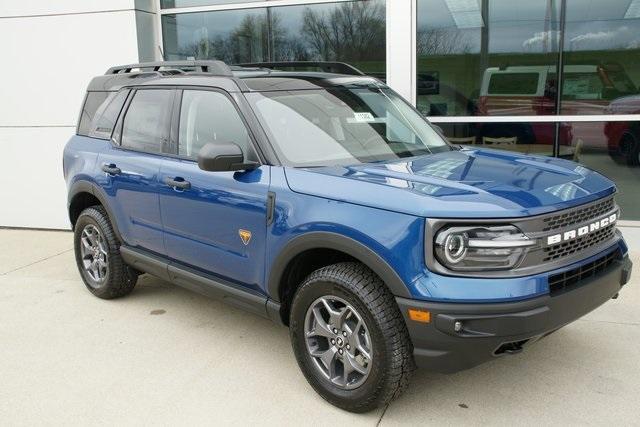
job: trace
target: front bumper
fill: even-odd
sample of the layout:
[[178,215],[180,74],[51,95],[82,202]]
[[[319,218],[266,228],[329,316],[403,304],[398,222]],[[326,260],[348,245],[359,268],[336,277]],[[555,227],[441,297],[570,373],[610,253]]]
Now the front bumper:
[[[588,313],[617,295],[623,285],[628,282],[632,267],[631,261],[626,255],[601,273],[580,282],[578,287],[555,296],[548,295],[523,301],[508,303],[474,304],[450,303],[434,303],[396,297],[397,302],[405,319],[414,347],[414,356],[418,366],[437,372],[450,373],[470,368],[505,354],[516,353],[541,338]],[[431,312],[430,323],[418,323],[408,318],[408,309],[425,310]],[[456,322],[462,327],[456,332]]]

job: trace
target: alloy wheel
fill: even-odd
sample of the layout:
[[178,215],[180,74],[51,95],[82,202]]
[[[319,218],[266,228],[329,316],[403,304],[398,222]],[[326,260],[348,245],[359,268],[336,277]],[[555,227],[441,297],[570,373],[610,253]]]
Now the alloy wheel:
[[362,317],[351,304],[336,296],[324,296],[314,301],[308,308],[305,319],[305,337],[307,350],[319,372],[336,386],[342,389],[349,390],[357,388],[365,382],[371,370],[372,364],[372,341],[367,327]]
[[99,229],[90,223],[83,230],[80,239],[80,248],[83,267],[88,276],[97,284],[101,284],[107,276],[108,272],[108,259],[107,244]]

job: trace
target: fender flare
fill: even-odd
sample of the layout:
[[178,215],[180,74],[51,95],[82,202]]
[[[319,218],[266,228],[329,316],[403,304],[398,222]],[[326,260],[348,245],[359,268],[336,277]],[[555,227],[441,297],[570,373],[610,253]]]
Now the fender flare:
[[365,265],[378,275],[390,290],[393,295],[406,298],[412,298],[408,288],[398,274],[386,261],[370,248],[358,241],[340,234],[329,232],[310,232],[297,237],[289,241],[273,263],[269,274],[267,291],[272,300],[280,302],[280,283],[287,266],[294,257],[307,250],[314,249],[330,249],[340,251],[350,255]]
[[95,184],[89,181],[84,180],[80,180],[73,183],[69,191],[68,196],[67,210],[68,210],[70,222],[71,221],[70,208],[73,200],[79,193],[87,193],[91,194],[98,199],[100,203],[107,213],[115,234],[119,241],[123,243],[123,240],[113,213],[108,203],[106,194]]

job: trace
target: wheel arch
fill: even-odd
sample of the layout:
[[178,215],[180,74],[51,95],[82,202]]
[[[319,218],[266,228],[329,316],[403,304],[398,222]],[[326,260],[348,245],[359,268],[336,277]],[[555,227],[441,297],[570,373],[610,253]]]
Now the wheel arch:
[[348,260],[360,262],[375,273],[385,284],[393,295],[411,299],[409,290],[395,270],[377,253],[362,243],[349,237],[340,234],[329,232],[312,232],[304,234],[293,239],[287,244],[273,263],[269,274],[267,290],[270,298],[280,304],[280,313],[283,323],[288,324],[288,313],[292,297],[303,278],[293,276],[292,282],[290,273],[296,262],[302,256],[331,256],[330,262],[319,263],[320,267],[336,262]]
[[107,197],[96,184],[88,181],[81,180],[74,183],[71,187],[68,196],[68,209],[69,219],[73,229],[80,214],[84,209],[90,206],[98,204],[102,206],[106,211],[114,231],[118,239],[122,242],[122,238],[114,216],[107,202]]

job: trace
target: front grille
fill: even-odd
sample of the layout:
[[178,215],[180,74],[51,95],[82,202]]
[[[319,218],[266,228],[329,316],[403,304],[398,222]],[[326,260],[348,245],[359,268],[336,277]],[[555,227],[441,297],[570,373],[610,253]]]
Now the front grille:
[[[434,271],[444,274],[469,277],[520,277],[554,270],[595,255],[613,247],[622,236],[615,230],[620,213],[613,194],[592,202],[563,210],[534,216],[503,220],[434,219],[427,220],[425,238],[429,245],[433,245],[438,232],[446,226],[468,226],[473,225],[490,226],[513,225],[535,243],[525,249],[517,265],[509,270],[464,271],[451,271],[436,261],[433,251],[425,251],[427,266]],[[548,243],[561,240],[554,244]]]
[[615,205],[614,198],[610,197],[608,199],[568,212],[548,217],[544,219],[544,227],[542,231],[545,232],[567,227],[594,219],[614,209]]
[[563,293],[581,286],[585,280],[604,273],[614,266],[615,261],[620,258],[620,251],[616,250],[594,261],[577,268],[558,274],[549,277],[548,281],[549,285],[550,295],[553,296]]
[[544,248],[544,256],[543,261],[547,262],[568,256],[613,238],[615,231],[615,224],[601,229],[591,234],[566,242]]

